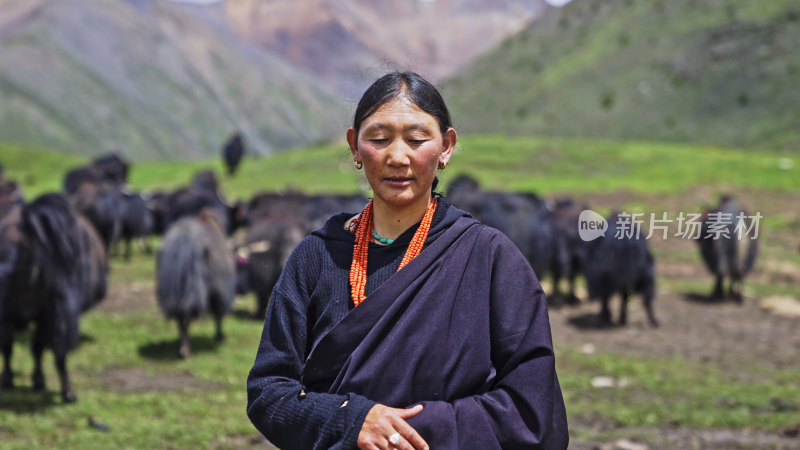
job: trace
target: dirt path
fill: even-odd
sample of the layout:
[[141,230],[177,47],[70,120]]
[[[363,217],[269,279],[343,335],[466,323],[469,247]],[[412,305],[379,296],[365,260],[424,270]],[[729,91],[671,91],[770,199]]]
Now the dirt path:
[[[766,368],[800,368],[800,318],[784,317],[765,311],[758,306],[758,299],[748,298],[740,305],[734,302],[709,303],[703,296],[691,293],[683,293],[660,289],[654,302],[655,313],[660,323],[659,328],[652,328],[647,324],[644,311],[638,297],[629,304],[629,325],[625,327],[599,328],[595,324],[600,305],[596,302],[583,303],[576,307],[564,307],[549,311],[555,345],[567,345],[579,348],[591,343],[598,353],[613,353],[655,357],[682,357],[692,361],[713,363],[723,369],[737,370],[742,366],[760,366]],[[618,300],[612,300],[612,314],[618,314]]]

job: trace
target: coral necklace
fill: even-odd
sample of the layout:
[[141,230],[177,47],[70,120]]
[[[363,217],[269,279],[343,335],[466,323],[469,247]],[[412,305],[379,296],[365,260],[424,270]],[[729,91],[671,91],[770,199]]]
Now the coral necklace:
[[[358,217],[356,225],[353,255],[349,277],[351,289],[351,296],[356,307],[366,298],[365,294],[367,274],[367,260],[369,244],[373,227],[373,204],[371,200]],[[437,199],[432,199],[421,222],[410,243],[399,266],[398,271],[419,255],[425,243],[437,205]]]

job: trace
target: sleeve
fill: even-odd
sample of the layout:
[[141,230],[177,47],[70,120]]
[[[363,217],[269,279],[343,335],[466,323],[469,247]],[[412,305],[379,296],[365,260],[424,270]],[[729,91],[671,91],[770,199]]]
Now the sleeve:
[[254,426],[271,442],[284,450],[299,449],[356,449],[357,438],[367,412],[375,403],[362,396],[353,394],[343,395],[309,392],[303,396],[300,375],[306,358],[308,319],[308,302],[304,300],[300,281],[301,275],[296,258],[290,258],[273,292],[256,358],[247,381],[248,400],[247,413]]
[[545,296],[538,280],[527,262],[516,247],[503,236],[493,236],[488,264],[490,271],[490,327],[492,360],[495,376],[479,394],[449,402],[439,401],[423,401],[424,411],[408,421],[426,440],[432,449],[563,449],[568,445],[567,419],[563,399],[557,377]]

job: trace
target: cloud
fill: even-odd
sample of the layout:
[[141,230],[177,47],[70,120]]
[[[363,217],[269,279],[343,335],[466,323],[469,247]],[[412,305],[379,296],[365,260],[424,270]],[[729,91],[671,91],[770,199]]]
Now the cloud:
[[219,3],[223,0],[169,0],[176,3],[192,4],[201,5],[207,5]]

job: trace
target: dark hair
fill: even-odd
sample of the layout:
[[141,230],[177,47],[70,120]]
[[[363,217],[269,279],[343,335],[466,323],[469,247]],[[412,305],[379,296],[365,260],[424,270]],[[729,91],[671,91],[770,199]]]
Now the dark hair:
[[383,105],[401,95],[405,95],[418,107],[423,111],[435,117],[443,134],[452,126],[449,112],[441,95],[433,85],[417,73],[411,72],[391,72],[376,80],[362,95],[355,112],[353,127],[358,134],[362,122],[370,116]]

